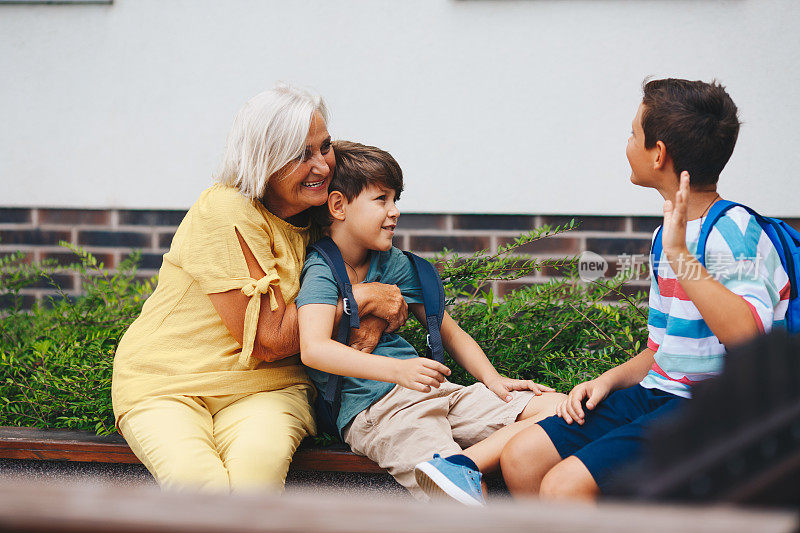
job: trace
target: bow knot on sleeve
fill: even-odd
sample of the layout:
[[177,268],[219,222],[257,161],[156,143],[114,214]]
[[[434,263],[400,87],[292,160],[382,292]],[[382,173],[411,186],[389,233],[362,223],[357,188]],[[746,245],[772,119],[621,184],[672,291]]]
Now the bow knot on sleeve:
[[269,294],[270,296],[270,304],[271,310],[277,309],[278,305],[272,285],[280,281],[277,272],[274,272],[267,274],[258,280],[251,280],[242,287],[242,291],[246,296],[251,298],[256,295]]
[[239,360],[241,364],[246,365],[253,351],[260,312],[261,300],[261,296],[265,294],[269,294],[270,308],[273,312],[279,307],[273,285],[279,283],[280,279],[277,273],[274,270],[258,280],[249,280],[241,289],[242,293],[250,298],[246,309],[243,339],[243,345]]

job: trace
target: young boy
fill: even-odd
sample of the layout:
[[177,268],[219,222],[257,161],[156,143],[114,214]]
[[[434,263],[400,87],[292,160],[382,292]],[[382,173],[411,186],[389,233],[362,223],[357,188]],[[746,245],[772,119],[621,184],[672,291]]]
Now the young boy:
[[[324,391],[328,372],[344,376],[338,426],[353,452],[369,457],[387,470],[418,499],[444,494],[468,505],[484,504],[480,475],[497,468],[502,447],[516,432],[554,413],[556,405],[566,396],[527,380],[515,380],[499,375],[476,342],[445,313],[440,333],[447,352],[481,382],[466,388],[446,381],[450,369],[431,359],[419,357],[412,346],[397,334],[383,334],[371,355],[331,340],[339,297],[332,271],[315,251],[310,253],[303,268],[300,292],[296,299],[302,360],[319,391]],[[337,163],[321,218],[326,232],[340,248],[351,283],[377,282],[397,285],[417,317],[425,323],[420,284],[409,259],[391,243],[399,213],[395,203],[403,188],[401,169],[392,156],[383,150],[353,142],[334,142]]]
[[720,174],[733,152],[739,129],[736,107],[722,85],[665,78],[644,83],[644,98],[634,119],[627,150],[633,184],[656,189],[664,197],[663,251],[653,272],[650,292],[647,349],[597,378],[576,386],[557,410],[557,414],[516,435],[502,452],[501,463],[504,477],[513,495],[538,494],[544,497],[570,497],[593,498],[606,489],[621,466],[641,455],[644,431],[653,422],[691,397],[691,385],[720,373],[726,348],[782,324],[786,312],[789,282],[773,245],[752,216],[741,207],[732,208],[715,224],[706,244],[706,270],[694,255],[704,215],[720,197],[715,188]]

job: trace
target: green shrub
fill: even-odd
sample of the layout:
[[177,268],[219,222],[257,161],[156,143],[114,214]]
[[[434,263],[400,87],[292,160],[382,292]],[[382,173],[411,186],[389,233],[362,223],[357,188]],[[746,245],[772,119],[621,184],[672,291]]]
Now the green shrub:
[[[639,352],[645,347],[647,335],[646,293],[640,292],[630,297],[621,288],[636,272],[587,284],[580,281],[577,275],[577,260],[538,260],[513,255],[522,245],[576,228],[573,221],[566,226],[552,228],[544,226],[520,237],[492,254],[482,251],[465,258],[446,251],[437,258],[443,280],[450,313],[459,325],[476,340],[499,371],[511,377],[534,380],[566,392],[578,383],[595,377]],[[518,289],[500,299],[491,290],[491,282],[514,280],[545,268],[554,266],[565,275],[560,278],[551,278],[539,284]],[[422,354],[425,347],[425,329],[412,317],[400,331]],[[446,362],[453,372],[451,381],[468,385],[476,381],[448,356]],[[612,299],[619,300],[613,306],[606,302]]]
[[[92,255],[62,242],[76,254],[76,263],[62,269],[50,261],[30,265],[25,263],[23,253],[0,258],[0,296],[6,308],[2,313],[2,329],[0,333],[0,425],[71,428],[88,430],[107,435],[115,430],[110,397],[111,377],[115,349],[122,335],[141,310],[142,304],[152,289],[152,283],[135,280],[135,273],[140,254],[134,254],[120,264],[117,273],[110,273]],[[21,289],[42,282],[55,288],[59,294],[27,311],[22,309]],[[63,292],[53,278],[53,274],[61,270],[76,272],[82,278],[83,296],[73,297]]]
[[[643,293],[628,298],[619,290],[626,281],[625,277],[585,284],[577,280],[575,260],[538,260],[514,255],[522,245],[575,228],[572,223],[565,227],[541,227],[492,253],[484,251],[465,257],[446,251],[437,258],[444,282],[451,316],[482,346],[500,372],[513,377],[530,378],[563,391],[620,363],[641,350],[646,338],[646,307]],[[76,262],[65,269],[78,274],[83,280],[82,296],[69,296],[59,289],[52,276],[61,269],[52,262],[26,264],[23,253],[0,258],[0,301],[3,305],[0,339],[0,425],[71,428],[108,434],[114,431],[110,392],[113,354],[122,335],[141,310],[142,304],[153,288],[153,282],[136,280],[137,254],[120,264],[117,273],[108,273],[92,255],[65,243],[76,255]],[[491,290],[492,281],[517,279],[548,266],[562,270],[564,277],[516,290],[501,300]],[[60,293],[30,310],[22,309],[21,289],[44,282],[57,288]],[[423,354],[425,330],[412,317],[400,332]],[[453,382],[468,384],[475,380],[450,360]],[[609,305],[603,301],[613,297],[620,299],[619,304]]]

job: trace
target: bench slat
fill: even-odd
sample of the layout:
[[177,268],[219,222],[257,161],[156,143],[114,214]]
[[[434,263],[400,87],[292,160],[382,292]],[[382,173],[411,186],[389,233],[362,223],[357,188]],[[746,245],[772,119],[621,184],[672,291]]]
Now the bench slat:
[[603,503],[591,506],[581,502],[496,501],[484,508],[460,507],[448,503],[414,504],[403,498],[374,498],[349,494],[293,494],[282,496],[267,494],[242,494],[223,498],[215,494],[161,492],[153,487],[104,487],[75,483],[67,485],[40,482],[0,485],[0,530],[21,532],[106,533],[172,532],[213,533],[293,532],[336,533],[398,533],[457,532],[461,533],[512,532],[576,532],[613,531],[619,533],[672,533],[676,531],[719,533],[795,533],[799,530],[796,511],[758,511],[729,507],[667,506]]
[[[86,432],[70,430],[47,430],[0,426],[0,458],[13,459],[71,461],[134,464],[141,463],[120,435],[101,437]],[[367,473],[385,473],[385,470],[369,459],[344,450],[317,448],[310,445],[305,441],[295,454],[290,468],[299,471],[348,472]]]

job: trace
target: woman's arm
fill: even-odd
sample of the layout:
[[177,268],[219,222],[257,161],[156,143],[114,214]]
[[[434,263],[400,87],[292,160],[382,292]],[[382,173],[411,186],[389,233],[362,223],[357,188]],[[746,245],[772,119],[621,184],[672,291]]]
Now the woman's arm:
[[[376,346],[385,326],[381,319],[388,323],[387,331],[393,331],[402,326],[407,317],[407,305],[397,286],[378,283],[364,283],[353,286],[353,291],[359,310],[359,316],[366,318],[364,327],[352,330],[350,342],[358,349],[369,352]],[[297,321],[297,309],[294,303],[285,305],[279,286],[272,286],[278,306],[275,310],[270,309],[269,294],[263,294],[253,350],[254,357],[271,362],[296,354],[300,351],[299,335]],[[245,314],[250,298],[240,290],[236,289],[220,293],[209,294],[212,304],[226,326],[237,341],[243,344]],[[237,236],[251,277],[260,280],[265,274],[246,242],[237,232]],[[341,301],[336,310],[332,332],[338,331],[338,320],[342,314]],[[367,316],[374,315],[377,319]]]
[[[404,324],[407,318],[408,308],[399,288],[394,285],[373,282],[353,285],[353,292],[358,306],[360,321],[360,327],[352,330],[349,338],[350,346],[357,350],[370,353],[373,351],[383,333],[394,331]],[[342,313],[342,304],[340,299],[337,309],[336,322],[334,326],[334,331],[338,331],[338,320]]]
[[[280,289],[277,285],[272,287],[278,306],[274,311],[270,308],[269,294],[260,295],[262,299],[252,356],[269,362],[279,360],[299,352],[299,336],[297,322],[297,309],[294,303],[285,305]],[[245,314],[250,298],[240,290],[236,289],[220,293],[208,294],[211,302],[227,328],[239,343],[243,345]],[[243,238],[237,233],[237,237],[241,246],[250,275],[254,279],[260,279],[266,275]]]

